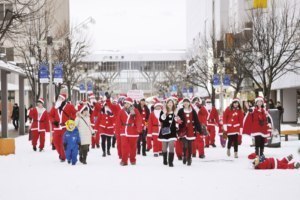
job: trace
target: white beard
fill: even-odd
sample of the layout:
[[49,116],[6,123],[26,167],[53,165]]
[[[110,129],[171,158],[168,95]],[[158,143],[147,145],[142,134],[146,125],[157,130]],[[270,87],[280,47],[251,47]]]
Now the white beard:
[[212,109],[212,105],[207,105],[204,107],[208,110],[211,110]]
[[160,116],[161,110],[154,110],[154,114],[156,117],[157,118],[161,117]]
[[111,114],[113,112],[108,108],[110,107],[105,106],[104,109],[105,114],[107,114],[107,112],[108,110]]
[[55,107],[56,109],[59,108],[62,103],[62,101],[58,101],[55,103]]

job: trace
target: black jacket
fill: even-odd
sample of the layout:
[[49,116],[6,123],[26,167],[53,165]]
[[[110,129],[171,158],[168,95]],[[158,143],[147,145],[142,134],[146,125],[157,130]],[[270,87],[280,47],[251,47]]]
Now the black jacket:
[[[165,116],[166,118],[164,119],[164,114],[162,110],[160,114],[159,120],[161,123],[161,129],[159,135],[158,140],[164,142],[173,141],[177,140],[177,136],[176,125],[174,113],[170,114],[168,114]],[[166,135],[163,135],[162,133],[162,129],[165,127],[170,127],[171,133]],[[170,122],[171,120],[171,124]]]

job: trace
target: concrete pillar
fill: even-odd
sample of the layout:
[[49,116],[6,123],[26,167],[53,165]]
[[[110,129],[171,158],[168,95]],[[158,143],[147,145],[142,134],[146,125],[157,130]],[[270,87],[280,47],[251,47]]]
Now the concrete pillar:
[[25,95],[24,84],[25,77],[20,75],[19,78],[19,135],[25,135],[25,97],[24,99]]
[[8,136],[8,89],[7,74],[8,76],[9,72],[2,70],[1,69],[1,107],[2,105],[1,112],[2,110],[1,117],[1,128],[2,138],[7,138]]

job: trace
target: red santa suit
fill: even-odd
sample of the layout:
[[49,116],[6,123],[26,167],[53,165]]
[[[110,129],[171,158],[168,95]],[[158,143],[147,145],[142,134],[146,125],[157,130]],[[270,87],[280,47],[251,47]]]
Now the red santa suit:
[[[137,163],[136,162],[137,140],[140,132],[142,131],[142,120],[139,111],[135,108],[133,108],[135,115],[133,115],[129,113],[123,108],[119,113],[116,120],[116,134],[121,136],[122,152],[122,159],[121,164],[123,165],[127,165],[128,161],[128,157],[129,158],[131,163],[133,164]],[[126,100],[132,104],[134,102],[130,99]]]
[[66,103],[65,104],[61,110],[58,108],[53,107],[49,113],[52,124],[53,134],[53,143],[59,155],[59,157],[63,162],[65,159],[65,153],[63,145],[63,136],[66,130],[66,124],[65,126],[66,121],[70,119],[74,120],[76,117],[76,112],[77,112],[75,108],[72,104]]
[[119,133],[118,135],[119,131],[118,133],[116,125],[117,117],[119,114],[119,112],[124,108],[119,104],[112,104],[110,100],[106,100],[106,103],[107,105],[111,110],[114,116],[114,132],[116,137],[117,147],[118,155],[121,160],[122,156],[122,150],[121,137]]
[[111,112],[106,112],[106,106],[104,109],[104,112],[100,112],[98,115],[96,123],[96,128],[99,134],[101,135],[105,135],[111,137],[115,136],[114,135],[114,124],[115,118],[112,112],[109,110]]
[[223,125],[224,129],[227,133],[227,135],[240,135],[242,134],[242,130],[243,124],[244,115],[241,109],[231,109],[229,106],[225,111],[223,115]]
[[50,120],[46,109],[44,108],[40,108],[36,107],[29,110],[29,118],[32,119],[32,122],[30,130],[32,135],[32,146],[35,147],[37,146],[37,142],[39,138],[40,140],[39,150],[43,150],[45,143],[45,133],[50,133]]
[[92,137],[91,141],[92,148],[95,148],[96,145],[98,149],[100,146],[100,133],[98,131],[98,127],[96,127],[96,122],[98,118],[98,114],[99,114],[102,107],[102,105],[100,103],[96,102],[92,102],[92,105],[90,107],[90,117],[91,125],[94,131],[95,131],[95,135],[93,136]]
[[210,146],[208,145],[215,145],[216,125],[217,127],[219,123],[219,116],[217,111],[215,107],[210,108],[212,109],[207,109],[206,107],[207,115],[207,130],[209,133],[210,134],[205,137],[205,146],[208,147]]
[[258,109],[260,108],[255,107],[253,111],[251,112],[248,111],[243,121],[243,133],[250,135],[254,137],[257,136],[261,136],[265,138],[269,137],[270,136],[270,132],[267,130],[269,129],[267,121],[267,115],[266,111],[262,108]]
[[[197,134],[196,136],[196,140],[194,142],[193,155],[196,155],[197,150],[198,151],[199,157],[203,157],[205,155],[204,146],[204,140],[205,136],[203,135]],[[208,113],[205,108],[205,107],[201,105],[201,106],[198,107],[194,106],[195,110],[197,113],[197,114],[200,124],[206,127],[207,123],[207,117]]]
[[274,158],[267,158],[262,162],[260,162],[256,167],[255,165],[255,169],[294,169],[295,167],[295,163],[289,163],[288,159],[286,158],[284,158],[281,160]]
[[152,136],[153,142],[153,150],[154,154],[158,154],[162,152],[162,143],[159,141],[158,140],[159,133],[161,128],[161,124],[159,120],[159,118],[161,110],[155,110],[150,114],[149,118],[148,127],[148,132],[147,137],[148,135],[148,134]]

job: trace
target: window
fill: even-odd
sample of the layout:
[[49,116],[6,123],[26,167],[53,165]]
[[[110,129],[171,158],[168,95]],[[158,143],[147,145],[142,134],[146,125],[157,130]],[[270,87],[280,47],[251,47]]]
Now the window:
[[[5,19],[7,20],[11,18],[12,16],[13,7],[12,4],[6,4],[2,3],[1,5],[0,3],[0,21],[4,20]],[[6,13],[7,15],[5,18]]]

